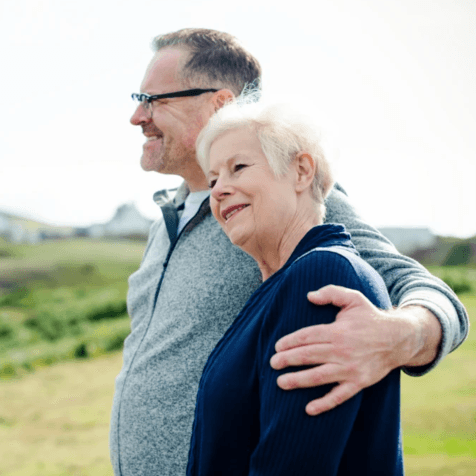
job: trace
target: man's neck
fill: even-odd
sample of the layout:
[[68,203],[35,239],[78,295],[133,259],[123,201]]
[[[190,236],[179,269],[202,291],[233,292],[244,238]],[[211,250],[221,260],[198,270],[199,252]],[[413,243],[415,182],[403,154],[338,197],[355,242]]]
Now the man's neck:
[[208,190],[208,182],[201,168],[197,163],[195,167],[189,167],[186,174],[181,174],[184,179],[187,186],[190,192],[195,192],[199,191]]
[[208,190],[208,184],[205,182],[203,185],[202,183],[198,184],[194,183],[190,183],[189,181],[186,181],[187,186],[191,193],[196,192]]

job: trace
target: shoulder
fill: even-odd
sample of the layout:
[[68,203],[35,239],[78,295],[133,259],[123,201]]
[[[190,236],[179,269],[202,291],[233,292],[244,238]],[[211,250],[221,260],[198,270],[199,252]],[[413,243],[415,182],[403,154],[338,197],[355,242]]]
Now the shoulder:
[[359,220],[360,218],[357,211],[352,205],[344,189],[339,184],[335,184],[325,201],[326,211],[325,220],[328,224],[332,222],[345,224],[346,227],[355,220]]
[[350,252],[336,247],[328,247],[324,248],[315,248],[302,255],[286,268],[278,275],[272,277],[262,285],[262,291],[258,298],[263,317],[261,331],[261,344],[265,346],[283,336],[301,328],[317,324],[327,324],[333,322],[339,309],[334,306],[314,306],[307,298],[307,294],[330,284],[361,290],[360,282],[353,261],[357,257]]
[[154,221],[151,225],[149,231],[149,238],[153,238],[160,230],[164,230],[165,228],[165,223],[163,217],[160,217],[160,218]]
[[334,246],[330,247],[315,248],[296,259],[285,272],[282,281],[283,292],[287,288],[294,289],[294,293],[298,293],[305,296],[307,292],[316,290],[328,285],[335,285],[357,290],[361,292],[378,307],[385,308],[390,305],[385,284],[379,274],[359,256],[344,247]]

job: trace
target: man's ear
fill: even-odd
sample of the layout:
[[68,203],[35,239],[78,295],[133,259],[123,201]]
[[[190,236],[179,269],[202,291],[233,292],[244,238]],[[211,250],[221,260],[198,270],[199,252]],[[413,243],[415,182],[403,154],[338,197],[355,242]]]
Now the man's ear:
[[316,168],[317,166],[315,161],[309,153],[305,152],[298,152],[294,161],[294,165],[296,172],[296,191],[301,192],[312,186],[313,181],[316,173]]
[[212,97],[212,102],[214,106],[216,111],[222,107],[226,104],[234,100],[235,96],[231,90],[227,89],[220,89],[219,91],[215,92],[213,96]]

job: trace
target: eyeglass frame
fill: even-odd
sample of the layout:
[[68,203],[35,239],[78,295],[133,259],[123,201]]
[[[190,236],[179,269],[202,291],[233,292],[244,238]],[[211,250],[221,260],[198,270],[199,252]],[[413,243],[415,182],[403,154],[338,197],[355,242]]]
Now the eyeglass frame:
[[198,96],[205,93],[210,92],[215,92],[219,89],[199,89],[195,88],[197,89],[184,90],[176,92],[155,95],[151,95],[144,93],[132,93],[131,96],[132,99],[139,102],[141,104],[143,104],[146,110],[150,111],[150,104],[155,100],[165,99],[169,98],[186,97]]

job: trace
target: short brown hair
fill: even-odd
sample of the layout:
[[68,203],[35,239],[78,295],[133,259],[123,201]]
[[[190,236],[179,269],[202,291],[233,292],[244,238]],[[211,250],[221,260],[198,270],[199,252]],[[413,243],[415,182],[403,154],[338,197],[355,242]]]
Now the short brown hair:
[[210,29],[197,29],[187,28],[155,37],[152,44],[155,51],[171,46],[183,46],[191,53],[181,71],[181,79],[190,86],[221,89],[226,88],[231,89],[237,97],[246,89],[260,89],[261,67],[257,59],[241,46],[237,39],[230,34]]

